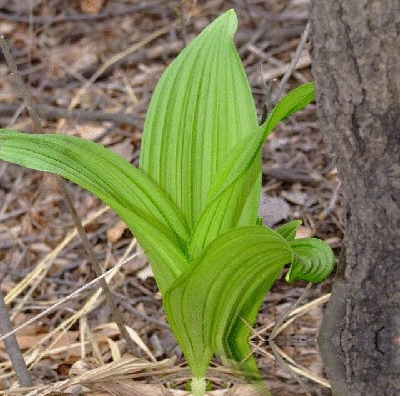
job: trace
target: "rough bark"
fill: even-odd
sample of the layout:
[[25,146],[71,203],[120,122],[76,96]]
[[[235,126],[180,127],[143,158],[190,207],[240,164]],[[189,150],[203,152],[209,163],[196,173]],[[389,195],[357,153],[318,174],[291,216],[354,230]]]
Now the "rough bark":
[[312,69],[316,84],[318,113],[321,131],[338,170],[342,185],[345,227],[343,249],[338,267],[332,296],[320,330],[319,346],[334,394],[344,396],[399,395],[399,250],[399,10],[399,5],[397,0],[313,0],[311,13],[312,31]]

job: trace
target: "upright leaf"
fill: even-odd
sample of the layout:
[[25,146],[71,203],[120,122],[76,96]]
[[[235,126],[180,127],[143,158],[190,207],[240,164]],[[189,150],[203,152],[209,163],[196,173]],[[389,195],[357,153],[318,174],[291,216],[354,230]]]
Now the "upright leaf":
[[[232,40],[237,26],[237,19],[234,11],[230,10],[215,20],[189,45],[180,54],[168,67],[161,78],[153,95],[146,119],[143,137],[140,165],[169,195],[181,210],[193,230],[207,203],[207,199],[210,188],[233,148],[248,135],[255,132],[258,126],[256,113],[247,79]],[[255,166],[234,193],[226,196],[226,210],[231,207],[237,218],[242,218],[244,223],[253,224],[256,217],[257,207],[254,196],[259,196],[260,182],[260,167]],[[248,197],[252,190],[252,195],[247,203]],[[250,187],[248,179],[253,181]],[[236,224],[230,221],[230,226]]]
[[302,224],[302,220],[295,220],[287,223],[275,229],[275,232],[277,232],[289,242],[295,239],[296,233],[297,228]]

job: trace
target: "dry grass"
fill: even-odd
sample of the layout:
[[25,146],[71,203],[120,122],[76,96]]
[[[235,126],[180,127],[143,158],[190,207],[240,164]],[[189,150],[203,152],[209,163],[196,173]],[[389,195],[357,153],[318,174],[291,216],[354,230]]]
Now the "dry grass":
[[[160,297],[144,255],[129,232],[116,216],[98,200],[71,183],[68,188],[103,270],[109,270],[107,281],[137,348],[135,355],[129,354],[96,282],[84,249],[53,177],[0,162],[0,280],[15,328],[23,325],[16,334],[36,387],[29,390],[18,389],[6,351],[0,347],[0,394],[14,394],[179,395],[189,394],[184,389],[189,376],[181,353],[170,333],[161,305]],[[5,35],[24,80],[31,91],[46,131],[76,135],[96,141],[114,150],[137,165],[143,123],[150,98],[159,77],[164,69],[183,47],[185,37],[189,40],[225,9],[234,7],[239,15],[239,28],[236,40],[260,114],[267,98],[265,83],[271,83],[274,89],[287,69],[307,21],[308,1],[298,0],[184,1],[182,13],[185,25],[184,35],[179,1],[79,1],[69,3],[56,0],[41,0],[28,2],[8,1],[0,7],[1,30]],[[278,222],[286,218],[300,218],[305,222],[300,232],[324,239],[338,252],[342,235],[339,202],[339,183],[317,126],[314,106],[310,106],[275,131],[264,148],[264,192],[289,208],[276,219],[274,208],[266,208],[270,221]],[[276,322],[294,303],[304,290],[305,284],[288,285],[281,278],[267,296],[254,331],[253,344],[261,369],[275,395],[330,395],[316,344],[316,335],[330,287],[330,280],[310,289],[305,298],[309,301],[292,311],[275,331],[274,343],[267,342]],[[8,69],[4,63],[0,65],[1,81],[0,125],[31,131],[32,125]],[[236,375],[223,367],[216,361],[209,373],[214,395],[251,395],[251,390],[241,387]],[[311,80],[310,61],[306,46],[286,89]],[[90,7],[95,13],[84,13]]]

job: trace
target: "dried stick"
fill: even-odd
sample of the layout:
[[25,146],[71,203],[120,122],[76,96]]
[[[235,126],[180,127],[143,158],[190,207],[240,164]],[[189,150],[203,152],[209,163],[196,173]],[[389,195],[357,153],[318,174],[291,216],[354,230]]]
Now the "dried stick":
[[266,102],[266,107],[269,113],[272,106],[281,96],[284,90],[286,84],[294,71],[299,60],[304,46],[308,37],[310,28],[310,24],[309,20],[302,35],[300,42],[297,47],[296,51],[288,68],[280,82],[278,87],[275,92],[271,95],[270,101]]
[[[66,186],[65,180],[57,176],[57,182],[71,214],[80,237],[91,261],[93,269],[97,276],[101,276],[103,271],[97,259],[93,248],[84,229],[81,221],[74,207]],[[17,68],[6,41],[3,35],[0,35],[0,46],[6,59],[8,65],[15,79],[17,85],[24,99],[27,109],[33,121],[36,132],[38,133],[42,131],[42,126],[39,118],[32,104],[31,96],[25,86]],[[121,334],[124,338],[126,340],[127,346],[132,353],[135,353],[136,347],[125,326],[122,321],[122,318],[114,303],[110,290],[104,278],[101,278],[100,283],[111,310],[112,315],[119,328]]]
[[305,288],[297,300],[277,319],[271,332],[269,339],[269,343],[273,341],[275,337],[278,333],[278,330],[280,327],[284,322],[292,311],[300,305],[306,296],[312,285],[311,281]]
[[[116,124],[124,124],[133,126],[142,129],[143,127],[143,121],[131,114],[125,114],[121,112],[107,113],[100,111],[89,111],[69,109],[65,108],[42,104],[35,104],[33,107],[38,114],[43,117],[49,119],[57,119],[61,117],[65,118],[78,119],[81,121],[110,121]],[[8,104],[0,104],[0,116],[12,116],[16,112],[19,114],[20,105]]]
[[270,345],[272,349],[275,358],[278,363],[284,368],[288,370],[288,371],[294,378],[299,384],[302,388],[307,396],[311,396],[311,395],[307,388],[305,384],[298,375],[292,368],[289,364],[286,363],[284,359],[280,356],[279,352],[279,348],[276,346],[274,342],[273,341]]
[[179,5],[180,11],[181,29],[181,31],[183,39],[184,46],[187,46],[188,42],[187,32],[186,29],[186,25],[184,17],[184,1],[182,0],[180,0],[180,7]]
[[[4,340],[5,347],[11,361],[11,363],[16,374],[19,382],[21,386],[26,387],[33,386],[33,382],[24,359],[21,351],[18,344],[15,334],[14,333],[11,337]],[[3,295],[0,290],[0,334],[8,333],[13,330],[12,323],[8,314],[7,307],[5,303]],[[4,38],[1,34],[1,37],[4,41]]]
[[321,175],[316,173],[317,174],[309,174],[308,170],[300,169],[296,171],[291,169],[279,168],[275,168],[264,164],[262,168],[263,175],[264,174],[282,181],[299,182],[315,184],[316,183],[320,183],[322,179]]
[[11,335],[4,340],[5,347],[13,368],[17,376],[20,386],[25,387],[29,387],[33,386],[33,382],[24,359],[21,351],[18,344],[15,334],[9,334],[14,330],[10,319],[8,313],[7,307],[5,303],[3,295],[0,290],[0,334],[2,335],[7,334]]

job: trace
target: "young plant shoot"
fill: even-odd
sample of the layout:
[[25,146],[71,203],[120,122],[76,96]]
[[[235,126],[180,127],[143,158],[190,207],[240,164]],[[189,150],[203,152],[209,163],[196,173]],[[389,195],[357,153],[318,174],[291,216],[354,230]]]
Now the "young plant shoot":
[[153,95],[145,123],[139,169],[100,145],[77,137],[52,134],[30,134],[9,130],[0,130],[0,159],[29,168],[57,174],[70,180],[96,195],[123,219],[146,253],[162,296],[167,319],[192,372],[192,391],[195,396],[204,395],[206,386],[205,375],[213,355],[242,370],[247,380],[261,383],[248,340],[251,331],[248,324],[253,325],[265,295],[286,264],[291,264],[286,278],[290,282],[300,279],[315,283],[323,280],[333,269],[334,257],[330,247],[321,240],[311,238],[295,239],[295,232],[301,221],[293,221],[275,230],[262,226],[257,220],[261,186],[261,148],[266,138],[278,123],[304,107],[314,99],[314,84],[309,82],[292,91],[279,102],[263,124],[259,126],[250,88],[232,38],[238,25],[235,11],[229,10],[214,21],[191,43],[186,47],[164,72]]

